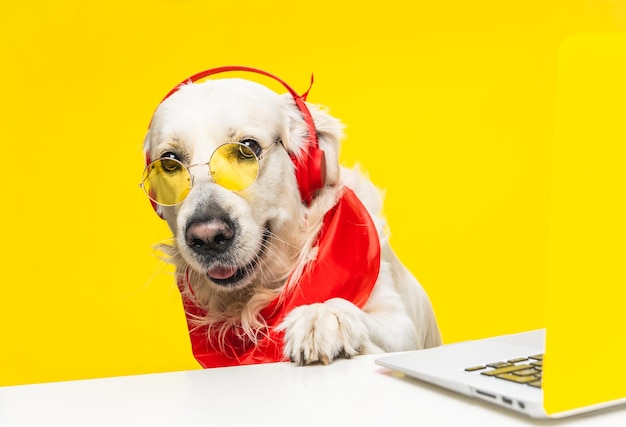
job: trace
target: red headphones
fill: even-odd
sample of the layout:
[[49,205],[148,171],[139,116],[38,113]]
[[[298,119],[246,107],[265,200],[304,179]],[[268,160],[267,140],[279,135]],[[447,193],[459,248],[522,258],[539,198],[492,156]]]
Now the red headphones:
[[[290,153],[291,158],[295,166],[295,172],[302,202],[309,205],[317,193],[325,184],[326,169],[324,151],[319,148],[317,133],[311,114],[305,103],[310,87],[301,97],[287,84],[281,79],[267,72],[249,67],[237,66],[225,66],[209,69],[195,74],[181,82],[162,99],[161,103],[186,84],[195,82],[209,76],[224,72],[239,71],[257,73],[272,78],[284,86],[292,96],[303,117],[308,129],[308,134],[304,151],[300,156]],[[151,161],[147,152],[146,158],[147,164]],[[157,211],[157,207],[153,202],[153,206]],[[311,86],[314,80],[311,76]]]

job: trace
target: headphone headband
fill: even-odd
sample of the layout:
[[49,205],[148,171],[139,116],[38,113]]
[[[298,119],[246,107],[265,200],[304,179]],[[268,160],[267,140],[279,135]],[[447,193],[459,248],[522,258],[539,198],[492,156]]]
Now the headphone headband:
[[314,78],[312,74],[309,88],[303,95],[298,95],[296,91],[283,80],[276,76],[268,72],[258,69],[242,66],[223,66],[202,71],[191,76],[181,82],[177,85],[162,99],[160,103],[164,101],[177,91],[184,85],[190,83],[194,83],[204,78],[220,73],[238,71],[255,73],[260,74],[275,80],[287,89],[295,101],[298,108],[302,114],[309,132],[309,142],[313,143],[316,149],[318,147],[317,134],[311,113],[305,103],[307,97],[312,87]]
[[[305,101],[311,88],[310,88],[301,96],[285,82],[283,80],[272,74],[262,70],[243,66],[225,66],[221,67],[218,67],[202,71],[191,76],[181,82],[166,95],[161,101],[162,102],[174,93],[183,85],[190,83],[194,83],[201,79],[220,73],[237,71],[250,72],[260,74],[271,78],[282,84],[294,98],[302,97]],[[311,87],[313,82],[313,74],[311,77]]]
[[317,132],[312,116],[305,102],[314,80],[312,74],[309,88],[304,94],[300,95],[285,82],[276,76],[263,70],[242,66],[223,66],[202,71],[187,78],[170,90],[160,103],[167,99],[184,85],[196,82],[201,79],[217,74],[226,72],[239,71],[261,74],[277,81],[290,93],[303,117],[307,127],[308,135],[304,152],[300,157],[290,152],[290,156],[296,168],[296,175],[302,200],[306,205],[310,204],[317,191],[324,186],[325,176],[325,158],[324,153],[319,147]]

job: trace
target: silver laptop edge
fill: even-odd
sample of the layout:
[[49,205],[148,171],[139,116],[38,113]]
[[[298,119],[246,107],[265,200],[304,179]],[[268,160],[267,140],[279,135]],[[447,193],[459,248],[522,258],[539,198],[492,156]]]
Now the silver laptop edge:
[[470,366],[510,359],[515,357],[526,356],[543,352],[545,335],[545,330],[536,330],[523,333],[456,343],[430,349],[408,352],[391,354],[378,358],[374,361],[379,365],[414,378],[469,396],[481,399],[518,412],[524,413],[535,418],[547,418],[542,401],[542,390],[534,387],[526,386],[484,376],[477,373],[466,372],[464,369]]

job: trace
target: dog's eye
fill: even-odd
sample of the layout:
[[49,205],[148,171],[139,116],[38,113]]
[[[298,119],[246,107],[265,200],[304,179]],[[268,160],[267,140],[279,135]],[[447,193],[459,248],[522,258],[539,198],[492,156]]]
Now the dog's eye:
[[246,158],[250,158],[254,156],[259,157],[261,153],[262,149],[258,142],[252,139],[246,139],[240,142],[243,146],[240,150],[242,156]]
[[162,166],[165,171],[172,172],[179,170],[183,166],[178,159],[178,156],[173,153],[169,152],[162,155],[160,159]]
[[161,159],[172,159],[179,160],[180,162],[179,156],[172,152],[167,152],[163,154],[162,154],[160,158]]

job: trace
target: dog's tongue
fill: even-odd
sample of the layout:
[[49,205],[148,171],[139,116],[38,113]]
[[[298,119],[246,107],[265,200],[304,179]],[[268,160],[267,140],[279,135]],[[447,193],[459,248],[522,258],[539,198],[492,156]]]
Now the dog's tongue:
[[234,266],[219,266],[212,268],[208,269],[207,272],[208,276],[214,279],[222,280],[227,279],[233,276],[236,272],[237,268]]

